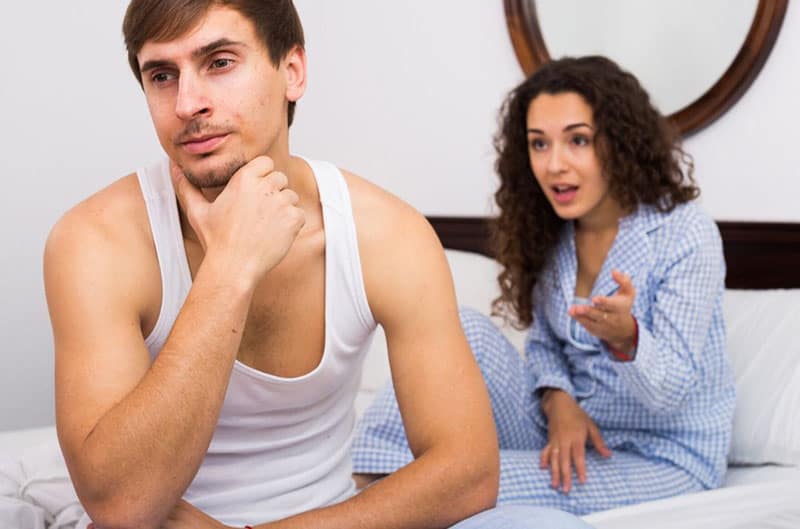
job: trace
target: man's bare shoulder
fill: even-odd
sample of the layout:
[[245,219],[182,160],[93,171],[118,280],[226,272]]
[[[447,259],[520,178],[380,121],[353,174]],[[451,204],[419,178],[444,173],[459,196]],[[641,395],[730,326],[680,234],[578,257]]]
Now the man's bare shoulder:
[[429,223],[425,217],[405,201],[395,195],[362,177],[342,169],[349,190],[356,224],[361,244],[371,242],[377,242],[388,243],[387,238],[394,239],[397,244],[412,244],[436,238]]
[[159,289],[157,262],[146,209],[136,176],[132,174],[118,180],[79,203],[64,214],[53,227],[47,239],[44,255],[45,284],[49,295],[59,293],[63,296],[72,296],[81,288],[94,286],[95,296],[105,293],[111,295],[121,292],[134,295],[133,301],[137,310],[142,310],[159,291],[142,287],[149,284]]
[[403,308],[417,306],[415,300],[425,297],[438,306],[455,306],[449,270],[442,246],[435,232],[425,217],[406,202],[364,179],[350,173],[343,171],[349,187],[355,220],[364,281],[369,304],[376,318],[385,327],[393,321],[403,321],[408,314]]
[[48,246],[70,245],[82,241],[81,246],[87,243],[112,243],[126,241],[134,245],[148,237],[149,233],[146,209],[135,174],[131,174],[117,180],[79,203],[66,212],[54,226],[48,239]]

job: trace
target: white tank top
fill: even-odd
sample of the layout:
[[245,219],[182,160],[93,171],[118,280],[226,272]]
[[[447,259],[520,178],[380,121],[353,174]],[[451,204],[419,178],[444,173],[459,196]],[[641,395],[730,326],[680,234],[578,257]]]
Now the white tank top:
[[[354,400],[360,384],[363,360],[372,338],[376,323],[367,303],[348,188],[340,171],[330,163],[307,160],[315,176],[321,201],[325,233],[325,345],[320,364],[308,374],[295,378],[282,378],[256,370],[236,361],[216,428],[205,459],[184,498],[222,523],[241,526],[274,520],[344,500],[355,492],[351,474],[350,444],[355,422]],[[162,304],[158,321],[145,342],[153,359],[160,351],[188,294],[191,281],[167,160],[159,164],[139,171],[138,176],[150,220],[162,277]]]

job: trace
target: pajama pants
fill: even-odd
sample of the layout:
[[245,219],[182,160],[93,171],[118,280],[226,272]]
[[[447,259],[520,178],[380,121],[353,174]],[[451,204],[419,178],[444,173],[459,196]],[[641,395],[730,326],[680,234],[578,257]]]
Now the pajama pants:
[[590,525],[576,517],[566,512],[548,508],[531,506],[511,505],[499,507],[485,511],[467,519],[450,528],[453,529],[591,529]]
[[[580,485],[574,477],[572,489],[567,495],[551,487],[550,469],[540,469],[540,451],[547,442],[547,430],[533,419],[539,405],[529,388],[523,360],[515,348],[489,319],[474,310],[461,309],[461,321],[468,341],[482,372],[491,400],[500,449],[500,482],[498,505],[532,505],[549,507],[580,515],[700,490],[704,488],[700,481],[669,461],[651,458],[635,452],[617,448],[609,459],[602,458],[592,447],[586,450],[586,482]],[[352,450],[354,473],[375,474],[388,474],[413,461],[392,386],[391,380],[368,408],[358,424]]]

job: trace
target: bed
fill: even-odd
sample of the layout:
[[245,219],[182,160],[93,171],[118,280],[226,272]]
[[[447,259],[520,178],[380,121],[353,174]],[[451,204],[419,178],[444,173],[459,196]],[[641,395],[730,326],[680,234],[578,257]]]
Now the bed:
[[[721,223],[720,229],[723,236],[728,272],[724,306],[731,358],[736,375],[738,399],[729,469],[723,488],[591,514],[584,518],[598,529],[623,529],[645,527],[652,529],[746,529],[800,529],[800,342],[794,338],[800,326],[800,224]],[[4,529],[72,529],[82,513],[70,483],[56,442],[54,426],[0,433],[0,526]],[[429,218],[444,244],[453,273],[459,303],[489,314],[490,301],[496,297],[498,264],[489,257],[487,220],[482,218]],[[388,377],[385,341],[377,335],[365,364],[362,385],[356,401],[356,411],[360,414]],[[504,327],[508,337],[521,349],[525,333]]]

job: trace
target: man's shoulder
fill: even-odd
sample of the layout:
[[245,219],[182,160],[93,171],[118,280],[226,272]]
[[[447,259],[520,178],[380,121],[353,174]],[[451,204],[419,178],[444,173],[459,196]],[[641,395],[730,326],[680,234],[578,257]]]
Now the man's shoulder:
[[375,318],[384,325],[396,318],[398,314],[407,314],[401,308],[426,292],[437,300],[445,298],[438,288],[452,288],[448,265],[440,241],[427,219],[419,212],[400,198],[374,184],[347,171],[342,171],[350,191],[367,296]]
[[149,233],[146,209],[135,173],[119,179],[80,202],[66,212],[54,225],[48,237],[46,255],[53,249],[59,253],[72,248],[97,249],[101,246],[127,245],[130,249],[138,243],[147,241]]
[[360,237],[372,235],[382,238],[394,236],[405,238],[426,237],[430,236],[431,230],[430,225],[422,214],[404,200],[367,179],[346,170],[340,169],[346,181],[350,194],[354,217]]

